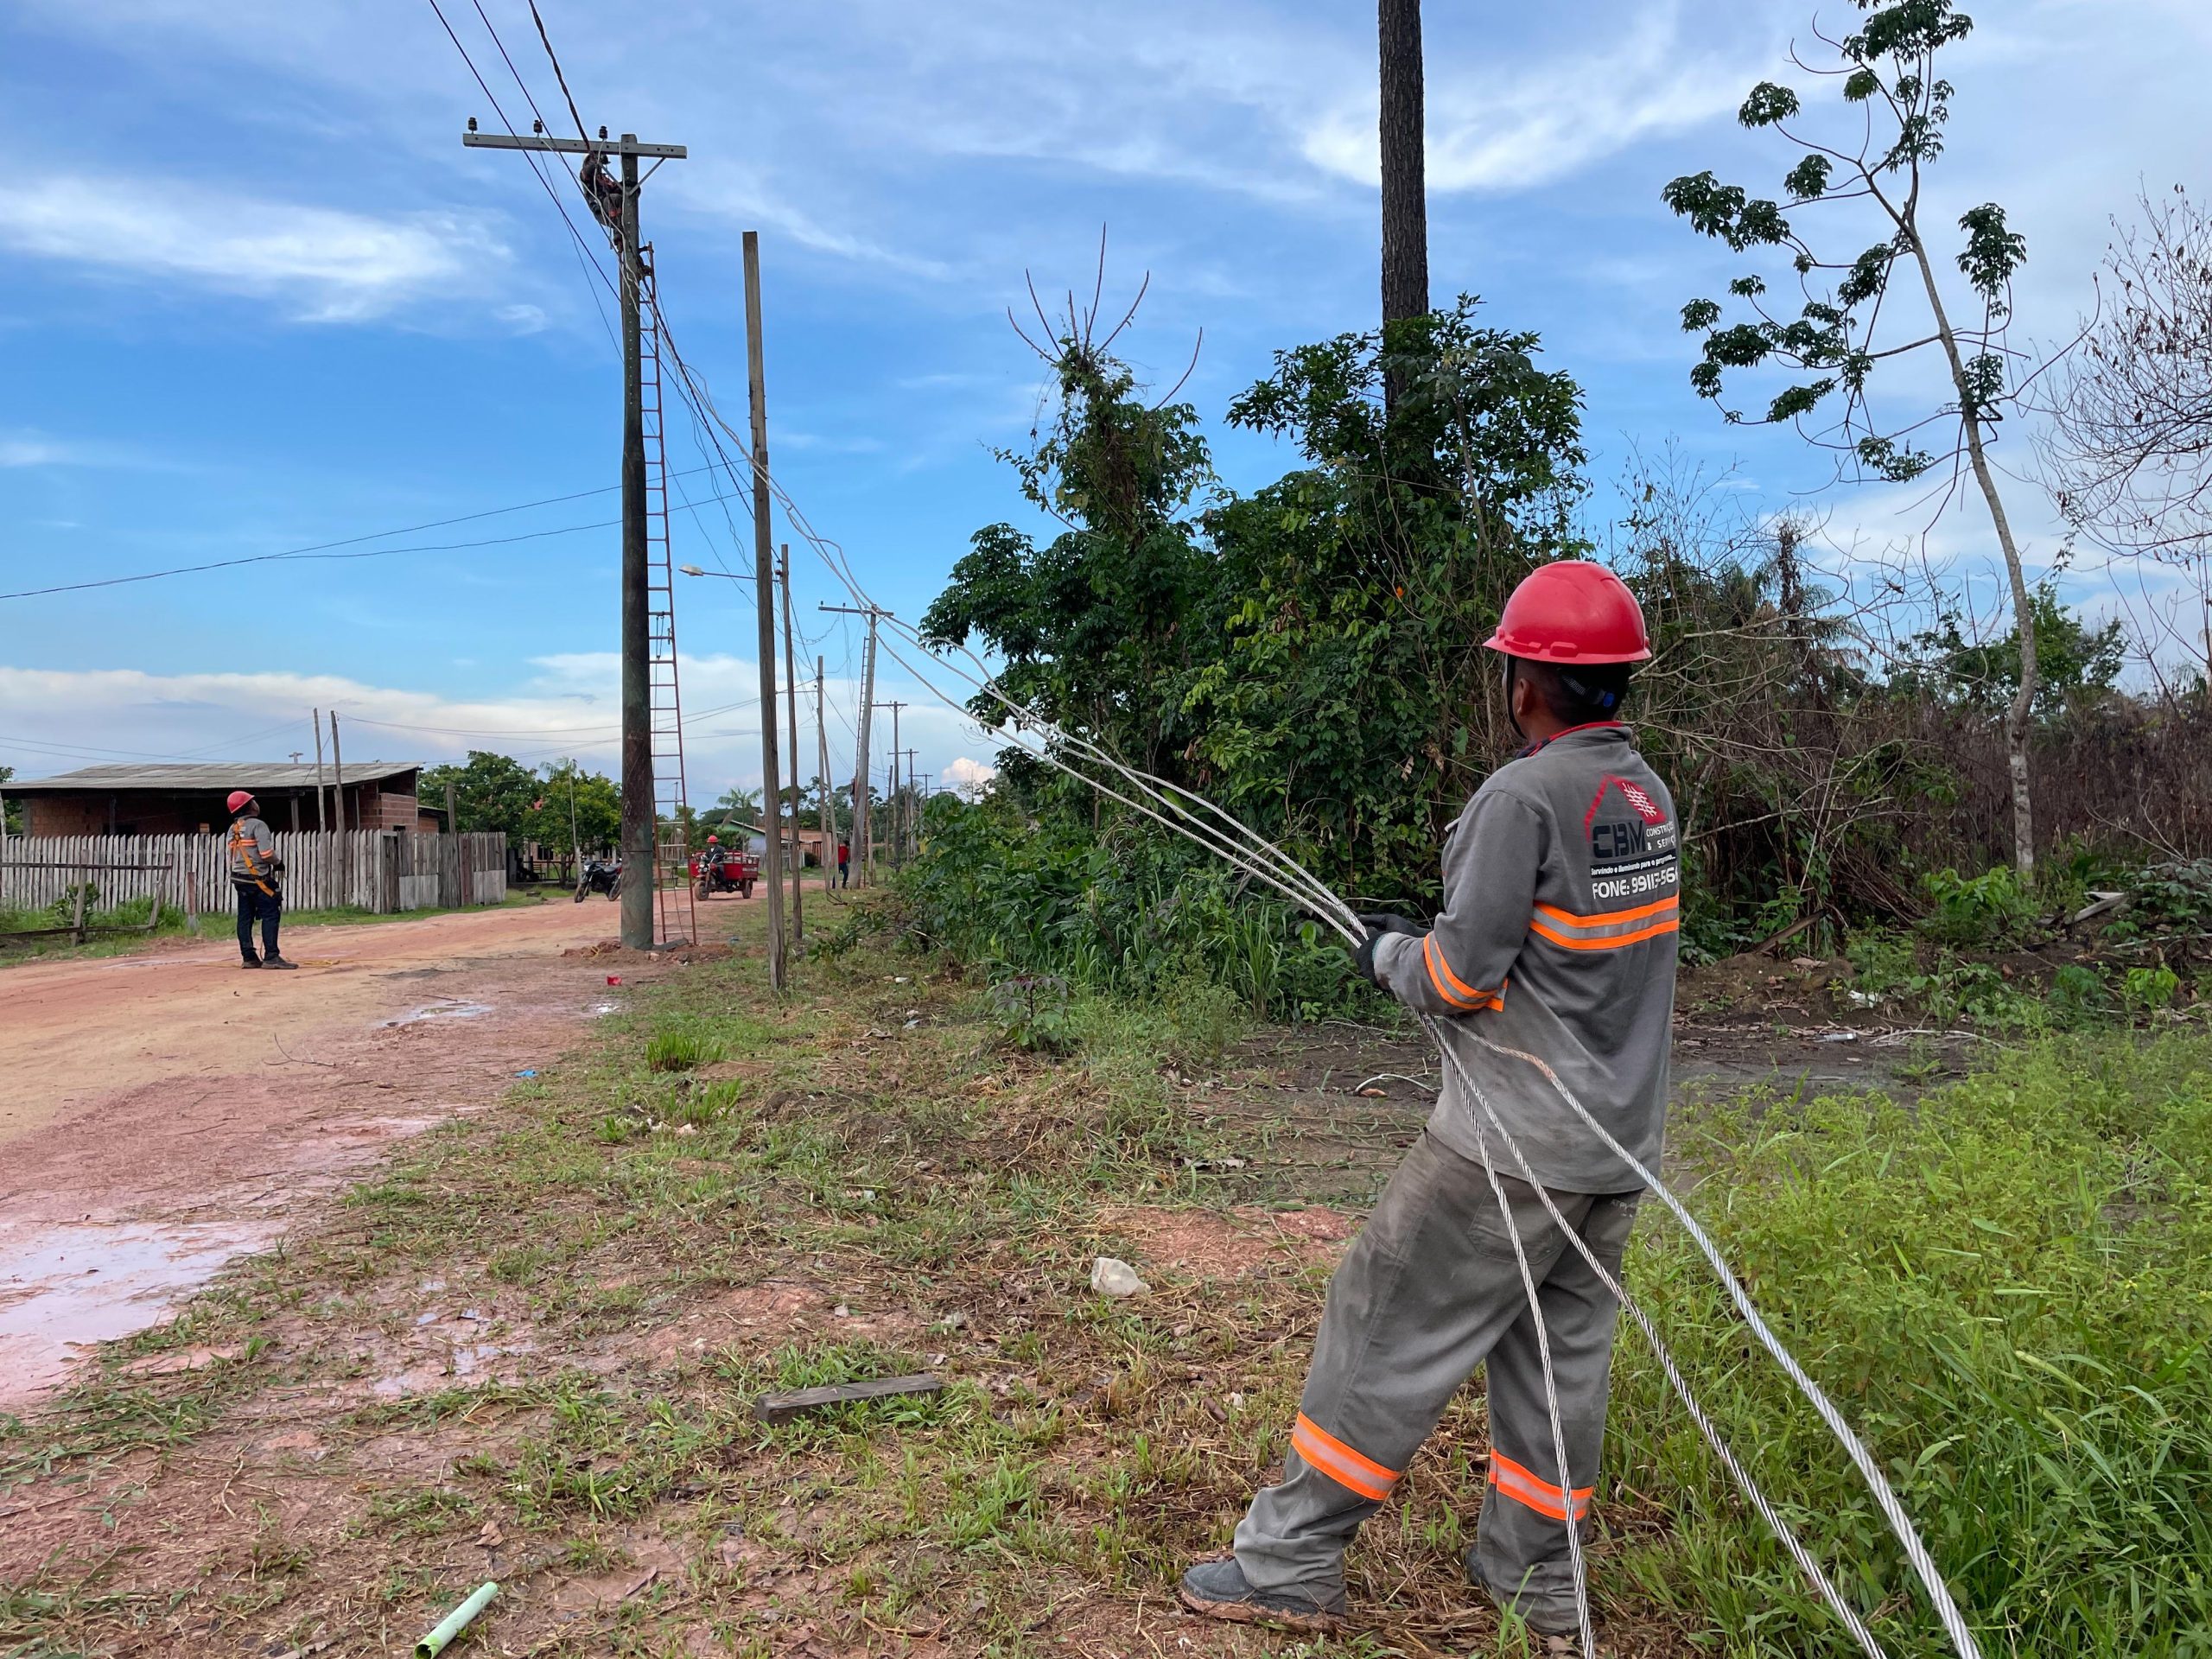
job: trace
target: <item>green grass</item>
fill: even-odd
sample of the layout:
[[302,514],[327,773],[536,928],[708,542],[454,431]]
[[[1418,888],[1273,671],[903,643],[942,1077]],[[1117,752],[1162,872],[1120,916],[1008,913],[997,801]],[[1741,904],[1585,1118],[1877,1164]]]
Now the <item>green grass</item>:
[[[2191,1035],[2059,1039],[1997,1058],[1992,1069],[1903,1107],[1878,1096],[1707,1105],[1677,1123],[1676,1150],[1702,1173],[1694,1206],[1780,1333],[1870,1443],[1993,1652],[2087,1656],[2212,1654],[2212,1043]],[[1827,1433],[1751,1343],[1678,1230],[1652,1214],[1632,1255],[1633,1280],[1755,1472],[1780,1497],[1897,1655],[1948,1651],[1872,1501]],[[1617,1478],[1666,1502],[1675,1534],[1638,1550],[1629,1565],[1647,1588],[1737,1633],[1732,1651],[1803,1654],[1856,1651],[1716,1469],[1633,1332],[1621,1347],[1614,1425]]]

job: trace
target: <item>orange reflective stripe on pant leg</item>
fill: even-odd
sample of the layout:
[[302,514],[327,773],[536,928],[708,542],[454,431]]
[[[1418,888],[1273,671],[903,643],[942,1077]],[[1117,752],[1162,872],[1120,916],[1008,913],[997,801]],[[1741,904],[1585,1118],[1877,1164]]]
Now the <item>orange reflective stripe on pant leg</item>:
[[[1545,1481],[1526,1467],[1492,1449],[1489,1480],[1503,1495],[1555,1520],[1567,1520],[1567,1492],[1561,1487]],[[1578,1520],[1586,1514],[1594,1487],[1578,1488],[1573,1495],[1573,1512]]]
[[1378,1503],[1387,1499],[1400,1475],[1377,1464],[1325,1432],[1302,1413],[1297,1418],[1292,1439],[1294,1446],[1308,1464],[1334,1481],[1362,1497]]

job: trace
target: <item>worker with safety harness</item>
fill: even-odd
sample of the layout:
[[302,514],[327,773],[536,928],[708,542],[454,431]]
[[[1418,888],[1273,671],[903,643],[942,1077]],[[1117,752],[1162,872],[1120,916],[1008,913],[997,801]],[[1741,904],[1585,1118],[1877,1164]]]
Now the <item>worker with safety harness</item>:
[[[238,938],[245,969],[292,969],[298,965],[283,957],[278,950],[283,861],[277,857],[275,835],[258,814],[258,804],[251,792],[240,789],[228,795],[226,805],[232,817],[228,833],[229,870],[238,904]],[[253,936],[257,919],[259,925],[263,950],[256,956]]]
[[[1471,1581],[1537,1633],[1561,1637],[1579,1629],[1567,1526],[1586,1528],[1599,1465],[1617,1304],[1517,1172],[1459,1074],[1482,1092],[1565,1219],[1617,1279],[1641,1193],[1636,1175],[1567,1109],[1541,1071],[1478,1039],[1541,1060],[1635,1159],[1656,1168],[1663,1135],[1678,929],[1679,835],[1672,799],[1618,718],[1631,664],[1650,657],[1642,611],[1620,579],[1595,563],[1563,562],[1539,568],[1513,591],[1488,646],[1503,656],[1503,698],[1525,747],[1487,779],[1445,837],[1441,914],[1427,928],[1398,916],[1369,916],[1360,969],[1413,1011],[1433,1017],[1452,1056],[1433,1113],[1332,1279],[1281,1484],[1260,1491],[1235,1533],[1233,1556],[1192,1567],[1179,1586],[1185,1605],[1215,1617],[1313,1629],[1333,1628],[1345,1613],[1343,1554],[1362,1522],[1386,1504],[1456,1391],[1486,1362],[1491,1447],[1486,1494],[1465,1566]],[[1568,1467],[1560,1468],[1535,1319],[1488,1162],[1492,1160],[1537,1290]]]

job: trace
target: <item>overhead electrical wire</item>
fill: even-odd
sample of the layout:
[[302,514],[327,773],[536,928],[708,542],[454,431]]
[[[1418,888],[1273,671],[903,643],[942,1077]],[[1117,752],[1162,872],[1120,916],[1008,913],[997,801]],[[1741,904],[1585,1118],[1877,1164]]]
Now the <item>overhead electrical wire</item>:
[[[514,513],[613,493],[621,487],[617,484],[391,530],[372,532],[270,553],[0,594],[0,600],[20,599],[128,584],[258,563],[301,560],[324,556],[367,557],[411,552],[459,550],[620,525],[620,518],[476,542],[379,550],[349,556],[334,554],[334,550]],[[681,477],[717,470],[713,465],[688,469]]]

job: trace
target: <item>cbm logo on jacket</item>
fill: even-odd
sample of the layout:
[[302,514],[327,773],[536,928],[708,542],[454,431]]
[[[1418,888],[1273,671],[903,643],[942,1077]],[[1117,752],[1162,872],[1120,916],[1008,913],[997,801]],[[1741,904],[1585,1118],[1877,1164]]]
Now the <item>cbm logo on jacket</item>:
[[[1609,774],[1603,779],[1586,815],[1592,873],[1592,897],[1598,900],[1630,897],[1672,888],[1679,882],[1676,827],[1647,791],[1624,778]],[[1599,813],[1616,798],[1635,816],[1600,818]]]

